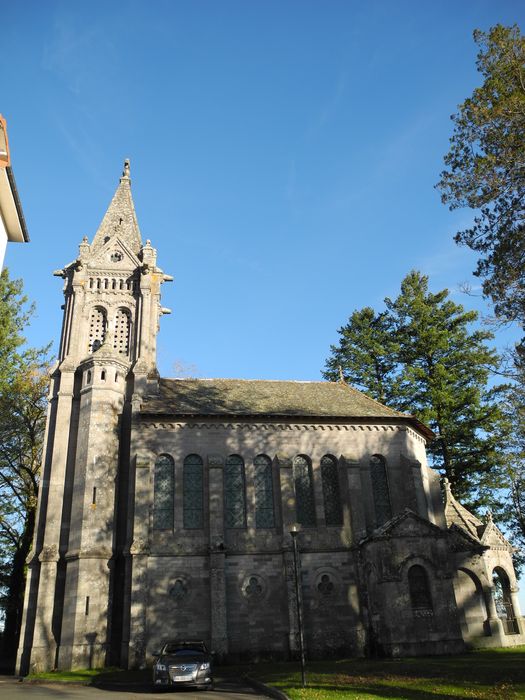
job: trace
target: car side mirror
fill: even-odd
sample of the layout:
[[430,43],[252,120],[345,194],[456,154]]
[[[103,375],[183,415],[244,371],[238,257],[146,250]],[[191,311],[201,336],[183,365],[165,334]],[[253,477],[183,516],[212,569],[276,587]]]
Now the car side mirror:
[[161,652],[160,650],[156,650],[152,652],[152,656],[157,657],[157,656],[161,656]]

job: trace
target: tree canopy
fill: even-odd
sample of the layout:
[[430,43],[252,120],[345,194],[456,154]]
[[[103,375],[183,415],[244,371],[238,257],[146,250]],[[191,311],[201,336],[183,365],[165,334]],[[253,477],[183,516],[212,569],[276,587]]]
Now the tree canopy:
[[414,414],[434,431],[435,437],[427,447],[432,464],[448,477],[457,496],[473,507],[491,503],[493,487],[501,484],[502,452],[506,425],[497,400],[498,389],[488,389],[489,372],[498,365],[498,356],[486,343],[493,337],[490,332],[471,328],[477,318],[476,311],[468,311],[450,299],[448,289],[433,293],[428,290],[428,278],[414,271],[405,276],[397,299],[385,299],[386,310],[379,313],[368,307],[351,315],[347,324],[341,328],[339,345],[332,346],[324,374],[325,379],[338,380],[340,367],[344,378],[376,399],[404,412]]
[[34,349],[26,347],[23,332],[34,310],[23,294],[21,280],[10,280],[7,268],[0,273],[0,618],[4,617],[3,651],[0,655],[6,662],[16,651],[22,613],[25,576],[25,561],[30,549],[33,537],[46,413],[48,384],[48,348]]
[[483,77],[483,83],[459,106],[456,114],[452,115],[454,128],[449,150],[445,157],[445,169],[437,186],[441,192],[443,202],[449,204],[451,209],[467,207],[476,211],[472,225],[456,234],[455,240],[480,253],[475,274],[483,279],[483,293],[493,301],[496,315],[506,321],[516,320],[522,324],[525,320],[525,41],[517,25],[508,27],[497,24],[487,32],[474,31],[474,39],[478,46],[477,68]]

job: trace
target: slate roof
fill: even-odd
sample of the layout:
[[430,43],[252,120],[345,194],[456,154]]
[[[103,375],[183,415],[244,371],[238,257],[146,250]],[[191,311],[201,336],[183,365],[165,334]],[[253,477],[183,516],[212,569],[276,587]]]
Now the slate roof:
[[171,415],[222,416],[226,415],[241,416],[303,417],[365,419],[391,419],[409,421],[428,437],[432,435],[428,428],[414,418],[389,408],[370,398],[363,393],[341,382],[321,382],[223,379],[160,379],[160,395],[145,398],[141,410],[142,414]]

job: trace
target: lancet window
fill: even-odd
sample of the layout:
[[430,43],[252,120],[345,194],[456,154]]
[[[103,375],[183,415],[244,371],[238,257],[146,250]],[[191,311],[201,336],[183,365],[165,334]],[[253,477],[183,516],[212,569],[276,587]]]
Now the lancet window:
[[255,499],[255,522],[256,528],[270,528],[275,526],[274,510],[272,462],[268,456],[261,454],[254,458],[254,477]]
[[94,307],[91,312],[89,331],[89,344],[88,349],[90,354],[99,349],[103,343],[106,335],[107,321],[106,312],[104,308],[100,307]]
[[408,581],[411,605],[415,614],[423,616],[433,614],[433,608],[431,592],[427,572],[423,566],[419,565],[413,565],[408,571]]
[[122,355],[129,356],[131,329],[131,315],[129,310],[125,308],[119,308],[116,313],[115,320],[115,331],[114,335],[113,346],[117,353]]
[[246,508],[244,460],[238,455],[230,455],[227,459],[225,464],[224,477],[225,515],[226,527],[233,528],[243,528],[246,524]]
[[183,527],[189,529],[198,529],[203,527],[203,460],[198,454],[191,454],[184,459],[183,470]]
[[296,520],[298,524],[308,527],[314,527],[316,523],[315,504],[311,464],[309,458],[303,455],[297,455],[293,461],[293,477],[295,493],[296,507]]
[[386,466],[386,462],[383,456],[377,454],[372,456],[370,463],[370,470],[372,485],[372,489],[375,512],[377,526],[382,525],[392,517],[392,513],[387,475]]
[[168,455],[161,455],[156,459],[154,474],[153,529],[173,529],[174,523],[174,493],[175,489],[174,470],[174,463],[172,458]]
[[321,460],[321,475],[323,491],[325,518],[326,526],[340,526],[343,522],[341,499],[337,462],[336,458],[331,455],[324,455]]

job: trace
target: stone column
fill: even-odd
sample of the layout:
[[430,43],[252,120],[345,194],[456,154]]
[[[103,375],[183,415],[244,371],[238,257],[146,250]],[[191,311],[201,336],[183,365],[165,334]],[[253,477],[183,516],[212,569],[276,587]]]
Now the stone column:
[[[300,649],[299,642],[299,628],[297,612],[297,600],[295,586],[295,574],[293,552],[290,543],[287,548],[283,550],[283,562],[287,599],[289,627],[289,646],[291,657],[298,657]],[[291,535],[287,536],[291,539]]]
[[151,489],[150,461],[146,455],[136,455],[135,459],[134,502],[135,500],[133,534],[133,541],[130,547],[131,565],[130,635],[129,640],[129,668],[143,667],[146,662],[147,644],[147,575],[149,547],[150,505],[152,501]]
[[226,560],[224,537],[224,528],[223,459],[220,455],[209,455],[208,460],[209,488],[209,533],[210,551],[209,560],[210,582],[211,624],[211,643],[213,651],[220,657],[224,658],[228,652],[227,615],[226,582],[225,570]]
[[504,631],[502,623],[498,616],[493,593],[493,587],[489,585],[483,587],[483,592],[485,600],[488,617],[486,623],[488,627],[488,630],[492,636],[502,638],[504,637]]
[[277,457],[279,468],[279,473],[282,504],[282,549],[284,580],[288,612],[288,621],[289,649],[292,657],[299,657],[299,628],[297,612],[297,600],[295,586],[295,571],[290,530],[296,522],[295,494],[293,482],[292,459],[280,453]]
[[519,600],[518,595],[519,589],[516,585],[516,587],[511,587],[510,592],[511,601],[513,608],[518,628],[519,634],[521,635],[525,635],[525,620],[521,613]]
[[130,613],[130,634],[128,664],[129,668],[145,668],[147,648],[147,575],[148,551],[145,547],[141,549],[143,543],[135,542],[130,551],[132,558],[132,583]]
[[[37,612],[34,619],[33,641],[30,665],[31,670],[40,671],[52,669],[55,664],[57,642],[53,627],[53,616],[58,562],[62,528],[62,518],[72,403],[73,397],[74,372],[68,367],[64,367],[58,378],[58,392],[53,400],[57,401],[54,425],[52,431],[48,425],[47,443],[44,448],[44,466],[39,503],[38,522],[36,535],[42,544],[41,550],[36,552],[40,566],[38,589],[34,603]],[[26,600],[26,605],[31,605],[32,601]]]
[[220,658],[224,658],[228,652],[227,623],[226,593],[225,580],[225,555],[224,551],[212,551],[209,558],[210,576],[211,616],[211,645],[212,649]]

